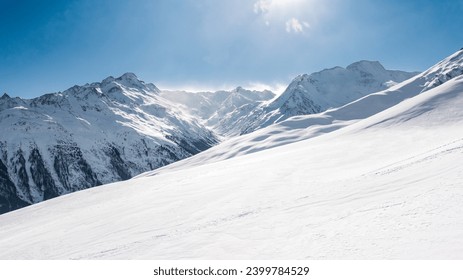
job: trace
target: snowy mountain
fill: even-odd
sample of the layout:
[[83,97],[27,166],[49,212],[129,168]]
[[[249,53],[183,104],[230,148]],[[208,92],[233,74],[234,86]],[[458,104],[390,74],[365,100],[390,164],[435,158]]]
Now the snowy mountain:
[[175,104],[160,96],[160,91],[153,85],[139,80],[134,74],[127,73],[118,78],[109,77],[100,82],[73,87],[63,92],[48,94],[29,100],[12,98],[5,94],[0,99],[0,126],[2,130],[0,137],[0,213],[5,212],[57,196],[103,184],[128,179],[137,174],[174,162],[202,151],[217,143],[217,138],[214,133],[199,123],[197,119],[176,108]]
[[392,70],[386,70],[378,61],[367,61],[363,60],[352,64],[344,68],[340,67],[336,67],[307,75],[308,74],[301,75],[296,77],[279,97],[269,104],[255,109],[248,117],[249,121],[242,129],[241,134],[245,134],[267,126],[276,123],[283,121],[288,118],[294,116],[320,113],[330,108],[338,107],[360,98],[368,94],[386,89],[396,84],[406,80],[418,74],[417,72],[408,72]]
[[[162,168],[162,172],[150,172],[133,179],[79,192],[53,199],[0,216],[0,258],[5,259],[297,259],[458,259],[463,257],[463,206],[463,167],[457,163],[463,161],[463,51],[460,51],[416,77],[380,92],[368,95],[341,107],[310,116],[294,117],[241,137],[237,147],[226,141],[205,152],[214,150],[217,157],[230,152],[239,154],[242,147],[263,148],[258,152],[247,151],[244,155],[178,167],[181,162]],[[272,150],[263,146],[265,142],[274,142]],[[202,153],[182,162],[202,157]]]
[[250,113],[258,107],[262,106],[275,98],[275,94],[267,90],[262,91],[248,90],[238,87],[230,91],[202,92],[197,93],[181,91],[162,91],[160,95],[176,103],[181,104],[183,109],[192,115],[197,116],[202,119],[203,123],[218,134],[222,136],[227,137],[240,134],[243,123],[247,123]]
[[279,97],[269,91],[250,91],[239,87],[231,91],[203,92],[196,93],[181,91],[164,91],[160,94],[167,99],[183,105],[183,109],[202,119],[204,124],[226,138],[248,133],[294,116],[319,113],[329,108],[339,107],[366,95],[375,92],[386,89],[418,74],[417,72],[410,72],[387,70],[377,61],[358,61],[344,68],[337,67],[310,74],[304,74],[296,77]]
[[316,137],[345,127],[376,114],[398,104],[403,101],[427,91],[463,74],[463,51],[459,51],[438,63],[422,73],[410,79],[379,92],[369,94],[361,98],[340,107],[327,110],[321,113],[297,116],[292,117],[280,122],[261,129],[256,132],[232,138],[222,142],[220,146],[214,147],[193,157],[171,164],[165,168],[161,168],[145,174],[158,174],[166,170],[171,170],[206,164],[252,153]]

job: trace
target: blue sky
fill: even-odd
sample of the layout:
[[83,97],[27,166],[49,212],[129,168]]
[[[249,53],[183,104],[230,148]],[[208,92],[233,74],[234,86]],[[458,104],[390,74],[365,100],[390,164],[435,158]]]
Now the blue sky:
[[463,0],[224,0],[133,0],[129,1],[105,0],[0,0],[0,94],[6,92],[12,96],[31,98],[50,92],[62,91],[76,84],[99,81],[110,75],[118,76],[126,72],[134,72],[143,80],[155,83],[159,88],[202,90],[241,86],[258,89],[264,87],[279,89],[287,85],[294,76],[336,66],[345,66],[360,59],[379,60],[387,69],[423,70],[463,47]]

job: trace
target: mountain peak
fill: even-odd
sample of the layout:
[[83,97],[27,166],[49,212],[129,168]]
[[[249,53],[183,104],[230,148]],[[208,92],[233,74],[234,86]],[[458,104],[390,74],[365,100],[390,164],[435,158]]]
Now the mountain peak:
[[116,80],[115,79],[113,76],[109,76],[103,80],[102,79],[102,83],[103,85],[108,84]]
[[140,80],[138,78],[134,73],[128,72],[115,79],[117,81],[125,85],[130,86],[142,86],[143,82]]
[[11,97],[6,93],[4,93],[0,98],[1,99],[10,99]]
[[241,86],[237,86],[234,90],[234,91],[239,92],[239,91],[243,91],[245,89]]
[[347,70],[354,70],[352,71],[359,70],[369,72],[380,70],[381,71],[385,71],[385,69],[382,64],[378,61],[374,61],[363,60],[356,62],[355,62],[351,64],[346,67]]
[[109,76],[102,81],[102,85],[106,85],[115,81],[119,82],[122,84],[126,85],[131,86],[135,85],[140,86],[142,85],[142,81],[138,79],[138,78],[134,73],[128,72],[123,74],[119,77],[115,78],[113,76]]
[[134,73],[130,72],[127,72],[125,73],[118,78],[116,79],[119,80],[136,81],[140,81],[136,75]]
[[128,72],[113,80],[127,87],[132,87],[140,89],[147,89],[152,91],[159,92],[159,90],[154,84],[150,83],[146,83],[138,78],[135,74],[131,72]]

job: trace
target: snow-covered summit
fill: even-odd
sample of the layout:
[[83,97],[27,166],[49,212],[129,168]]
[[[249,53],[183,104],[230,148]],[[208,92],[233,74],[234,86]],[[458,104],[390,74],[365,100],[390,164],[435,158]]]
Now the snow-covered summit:
[[252,113],[256,118],[245,127],[242,128],[242,133],[247,133],[274,123],[280,122],[288,118],[293,116],[319,113],[328,109],[341,106],[371,93],[386,89],[389,87],[412,77],[419,73],[390,70],[386,70],[379,62],[362,60],[351,64],[345,68],[340,67],[336,67],[309,74],[299,75],[293,80],[282,94],[270,104],[257,108]]
[[139,79],[135,74],[131,72],[128,72],[123,74],[119,77],[115,78],[112,76],[108,76],[107,78],[103,79],[101,83],[92,83],[92,85],[96,85],[101,84],[102,86],[106,86],[108,84],[116,81],[127,86],[133,86],[137,87],[141,86],[146,83],[145,82]]
[[[347,70],[358,70],[363,71],[369,73],[377,72],[381,72],[386,70],[380,62],[378,61],[361,60],[351,64],[346,67]],[[342,70],[342,67],[338,67],[341,68]]]
[[125,73],[119,77],[115,78],[112,76],[107,77],[100,82],[96,82],[91,84],[87,84],[82,87],[97,88],[101,89],[100,92],[102,91],[108,93],[112,93],[117,91],[121,91],[121,89],[130,89],[134,91],[138,91],[141,93],[149,93],[147,94],[159,93],[160,91],[155,85],[151,83],[147,83],[140,79],[133,73],[127,72],[129,73]]
[[319,109],[315,111],[308,110],[307,113],[318,113],[331,107],[337,107],[359,98],[366,94],[381,90],[386,89],[389,81],[401,82],[417,74],[400,71],[387,70],[377,61],[369,61],[364,60],[350,64],[347,68],[337,67],[316,72],[309,75],[305,74],[297,77],[293,80],[283,94],[268,107],[271,108],[278,108],[283,107],[282,110],[292,110],[304,108],[296,103],[291,106],[286,102],[298,95],[302,95],[317,104]]
[[160,91],[154,84],[150,83],[146,83],[138,78],[134,73],[128,72],[119,77],[115,79],[115,83],[116,82],[124,86],[131,88],[137,88],[142,89],[146,88],[150,91],[159,93]]

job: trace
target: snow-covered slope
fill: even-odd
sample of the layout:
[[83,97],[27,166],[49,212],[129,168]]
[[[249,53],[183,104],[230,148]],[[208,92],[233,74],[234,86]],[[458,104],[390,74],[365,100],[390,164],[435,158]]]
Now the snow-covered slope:
[[166,170],[181,169],[185,167],[204,164],[252,153],[318,136],[342,128],[378,113],[403,101],[433,88],[453,78],[463,74],[463,50],[460,50],[422,73],[410,79],[382,91],[370,94],[343,106],[325,111],[321,113],[292,117],[254,132],[229,139],[221,143],[221,145],[210,149],[193,157],[175,163],[168,166],[143,175],[158,174]]
[[320,113],[330,108],[338,107],[360,98],[368,94],[386,89],[394,85],[419,74],[415,72],[407,72],[391,70],[386,70],[378,61],[367,61],[363,60],[352,64],[344,68],[340,67],[336,67],[307,75],[307,74],[298,76],[293,80],[285,91],[279,97],[269,104],[256,108],[248,119],[252,119],[247,125],[242,127],[242,135],[281,121],[294,116]]
[[0,99],[0,126],[2,130],[0,137],[0,213],[71,192],[107,183],[128,179],[135,175],[179,160],[206,149],[217,143],[216,136],[193,117],[176,108],[175,104],[159,96],[159,91],[154,85],[142,82],[133,74],[127,73],[118,78],[109,77],[101,82],[72,87],[64,92],[49,94],[30,100],[24,100],[3,95]]
[[[463,167],[458,164],[463,158],[463,77],[458,75],[439,85],[429,87],[420,94],[414,93],[402,99],[394,99],[410,87],[425,89],[426,75],[387,91],[363,98],[360,104],[381,108],[380,100],[391,101],[379,112],[344,112],[343,116],[366,117],[340,129],[301,141],[226,160],[180,169],[167,169],[155,176],[147,176],[70,194],[0,216],[0,258],[43,259],[111,259],[146,258],[165,259],[196,258],[245,258],[377,259],[448,259],[463,258]],[[450,69],[435,68],[432,75],[446,72]],[[276,131],[284,142],[285,131]],[[357,109],[356,104],[338,110]],[[216,148],[229,149],[221,144]]]

